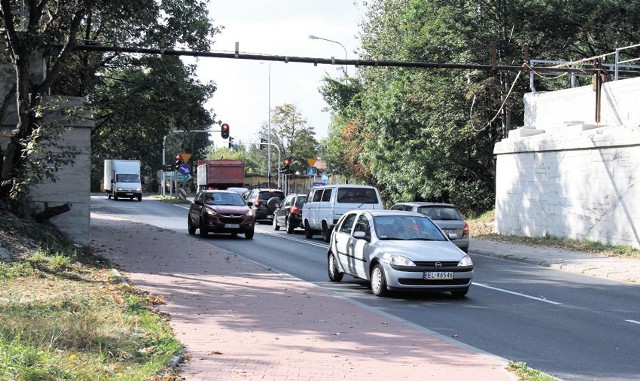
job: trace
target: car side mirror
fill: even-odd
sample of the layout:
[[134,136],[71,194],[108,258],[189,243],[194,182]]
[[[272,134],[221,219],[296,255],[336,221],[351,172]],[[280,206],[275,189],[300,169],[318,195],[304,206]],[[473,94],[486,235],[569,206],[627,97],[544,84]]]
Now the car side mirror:
[[459,238],[458,237],[457,233],[448,233],[448,236],[450,240],[454,240]]
[[353,237],[357,239],[365,239],[366,235],[366,232],[362,231],[356,231],[353,233]]
[[246,202],[247,206],[252,207],[253,206],[253,202],[252,201],[248,201]]
[[203,205],[203,202],[200,200],[194,200],[194,203],[197,205]]

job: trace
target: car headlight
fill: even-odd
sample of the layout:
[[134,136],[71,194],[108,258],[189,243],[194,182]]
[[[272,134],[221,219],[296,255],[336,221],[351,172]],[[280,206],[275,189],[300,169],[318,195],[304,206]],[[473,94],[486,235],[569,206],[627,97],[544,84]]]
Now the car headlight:
[[465,255],[460,261],[457,266],[473,266],[473,263],[471,258],[467,255]]
[[207,208],[206,211],[207,214],[212,216],[216,216],[218,214],[212,209]]
[[414,262],[407,258],[402,256],[397,255],[393,255],[390,260],[390,264],[394,266],[416,266]]
[[251,217],[255,214],[254,213],[253,209],[249,209],[245,214],[245,216]]
[[136,191],[137,193],[141,193],[142,191],[142,189],[141,188],[137,188]]
[[123,191],[125,190],[121,187],[117,187],[116,190],[117,191]]

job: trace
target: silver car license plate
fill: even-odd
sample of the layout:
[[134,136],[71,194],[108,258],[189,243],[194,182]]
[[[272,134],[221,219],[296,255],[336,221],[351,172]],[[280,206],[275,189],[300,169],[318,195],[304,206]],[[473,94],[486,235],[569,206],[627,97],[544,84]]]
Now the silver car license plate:
[[225,224],[224,227],[228,229],[237,229],[241,226],[238,224]]
[[423,277],[423,279],[432,280],[453,279],[454,277],[454,273],[452,272],[424,272]]

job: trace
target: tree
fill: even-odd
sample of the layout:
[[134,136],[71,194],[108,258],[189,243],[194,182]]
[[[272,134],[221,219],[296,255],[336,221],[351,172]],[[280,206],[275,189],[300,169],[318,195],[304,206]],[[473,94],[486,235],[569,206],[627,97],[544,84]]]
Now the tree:
[[[206,18],[206,3],[201,1],[167,0],[160,1],[150,0],[131,1],[127,0],[103,0],[81,1],[53,0],[25,0],[19,3],[11,0],[0,0],[0,18],[8,59],[13,67],[15,82],[11,90],[5,94],[1,112],[3,117],[11,106],[16,108],[18,122],[7,148],[1,153],[0,196],[2,207],[15,208],[24,201],[28,194],[29,183],[41,176],[29,176],[30,171],[46,172],[50,163],[36,160],[27,153],[27,147],[43,144],[37,132],[41,129],[44,115],[43,96],[53,90],[62,95],[86,95],[97,84],[93,74],[97,69],[117,62],[126,66],[129,59],[120,57],[117,53],[100,55],[80,54],[74,50],[80,40],[91,43],[104,42],[141,46],[162,44],[169,47],[181,44],[200,49],[208,48],[208,38],[217,32]],[[41,62],[45,57],[48,61],[43,76],[29,76],[33,69],[32,62]],[[17,5],[22,5],[21,12],[14,12]],[[55,145],[56,136],[49,136]]]
[[[324,85],[324,96],[336,114],[329,141],[335,158],[356,159],[358,166],[347,167],[371,174],[370,182],[380,187],[388,200],[438,200],[454,202],[465,212],[481,212],[493,207],[495,175],[492,152],[496,141],[506,136],[509,130],[523,123],[523,94],[528,91],[527,82],[512,72],[437,70],[365,67],[359,69],[358,86],[351,90],[334,84]],[[432,62],[490,64],[491,46],[495,46],[497,63],[516,65],[523,63],[525,46],[534,58],[574,60],[613,51],[616,47],[629,45],[638,40],[638,29],[631,26],[639,20],[640,10],[627,2],[614,0],[602,1],[561,2],[548,0],[524,1],[484,0],[480,1],[454,0],[430,1],[398,0],[371,0],[366,19],[361,26],[362,59]],[[543,87],[554,88],[558,83],[545,81]]]
[[[318,143],[315,137],[315,131],[313,127],[307,125],[307,122],[293,104],[286,104],[275,107],[272,114],[271,133],[271,142],[278,145],[280,149],[282,159],[287,158],[293,158],[296,163],[291,166],[292,170],[301,170],[307,166],[306,159],[311,158],[316,158],[318,154]],[[259,136],[268,139],[268,134],[267,127],[263,126]],[[272,165],[272,168],[277,168],[277,166]]]

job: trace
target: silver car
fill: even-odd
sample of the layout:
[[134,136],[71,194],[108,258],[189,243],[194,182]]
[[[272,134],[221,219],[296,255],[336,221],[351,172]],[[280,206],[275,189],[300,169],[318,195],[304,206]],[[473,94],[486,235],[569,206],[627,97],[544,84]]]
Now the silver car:
[[473,278],[474,266],[470,257],[451,242],[431,220],[421,213],[386,210],[354,210],[343,214],[332,233],[327,255],[329,279],[334,282],[340,282],[345,274],[369,281],[374,295],[384,296],[393,290],[432,291],[446,291],[457,297],[463,297],[467,294]]
[[469,247],[469,227],[458,210],[454,205],[446,203],[424,202],[401,202],[393,205],[390,209],[417,212],[426,215],[438,225],[451,239],[451,241],[467,254]]

